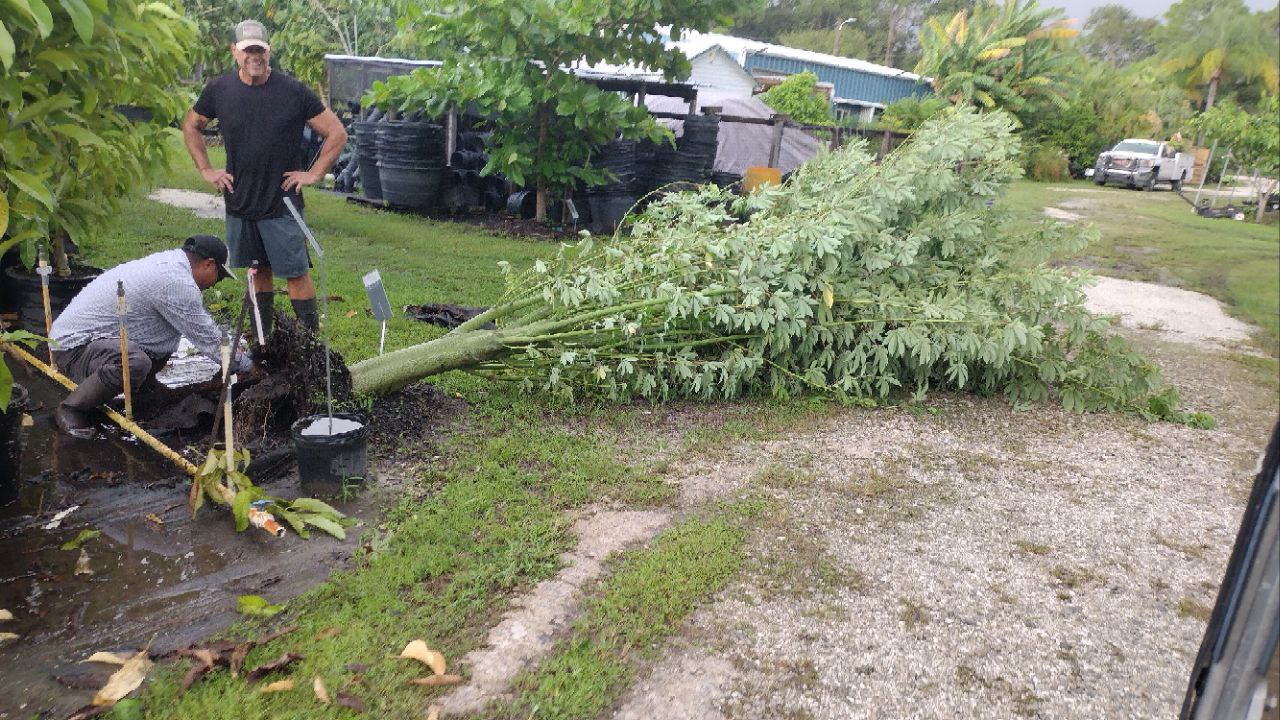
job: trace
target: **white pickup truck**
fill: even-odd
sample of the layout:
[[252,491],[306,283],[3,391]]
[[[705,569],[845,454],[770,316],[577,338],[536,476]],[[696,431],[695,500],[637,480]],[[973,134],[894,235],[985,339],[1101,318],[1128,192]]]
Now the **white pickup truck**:
[[1193,154],[1175,152],[1168,143],[1142,139],[1124,139],[1113,148],[1099,155],[1092,174],[1093,180],[1097,185],[1104,185],[1109,182],[1122,183],[1145,190],[1154,190],[1157,183],[1169,183],[1173,191],[1180,191],[1183,181],[1192,174],[1194,159]]

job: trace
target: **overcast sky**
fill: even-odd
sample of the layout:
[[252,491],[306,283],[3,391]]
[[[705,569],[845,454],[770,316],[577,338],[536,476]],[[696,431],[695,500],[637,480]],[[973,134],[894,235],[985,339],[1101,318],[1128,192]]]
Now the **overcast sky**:
[[[1078,19],[1082,24],[1092,9],[1099,6],[1109,4],[1119,4],[1129,9],[1139,16],[1156,18],[1161,16],[1174,0],[1041,0],[1041,4],[1059,7],[1065,10],[1068,17]],[[1268,9],[1275,6],[1275,0],[1245,0],[1246,5],[1253,11]]]

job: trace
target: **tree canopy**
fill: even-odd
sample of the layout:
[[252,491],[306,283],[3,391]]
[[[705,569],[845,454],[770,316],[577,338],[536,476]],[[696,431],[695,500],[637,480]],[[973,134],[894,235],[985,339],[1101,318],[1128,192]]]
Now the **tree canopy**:
[[817,76],[811,72],[803,72],[791,76],[760,95],[759,99],[780,113],[788,115],[792,120],[804,124],[820,125],[831,124],[833,120],[830,100],[823,94],[816,94]]
[[1085,21],[1079,47],[1090,58],[1116,66],[1124,66],[1152,56],[1156,50],[1155,34],[1160,25],[1157,19],[1139,17],[1124,6],[1111,4],[1094,8]]
[[118,200],[165,169],[170,126],[187,106],[189,98],[176,90],[179,77],[190,70],[188,52],[195,36],[190,23],[166,3],[131,0],[65,0],[49,5],[32,0],[0,4],[0,99],[6,112],[0,114],[0,252],[22,243],[48,239],[55,265],[62,275],[69,271],[61,240],[92,241],[98,224],[116,209]]
[[1161,68],[1190,90],[1203,98],[1205,109],[1213,108],[1221,85],[1238,85],[1258,81],[1272,94],[1280,93],[1280,49],[1270,16],[1280,11],[1251,13],[1241,0],[1183,0],[1170,7],[1166,15],[1167,23],[1159,32]]

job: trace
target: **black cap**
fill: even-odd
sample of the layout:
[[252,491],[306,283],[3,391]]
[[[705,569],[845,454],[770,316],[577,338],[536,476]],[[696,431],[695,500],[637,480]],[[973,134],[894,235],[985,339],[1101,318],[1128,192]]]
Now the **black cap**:
[[194,235],[185,240],[182,249],[198,256],[215,260],[219,270],[219,280],[226,278],[237,279],[227,266],[228,252],[227,246],[218,237],[210,235]]

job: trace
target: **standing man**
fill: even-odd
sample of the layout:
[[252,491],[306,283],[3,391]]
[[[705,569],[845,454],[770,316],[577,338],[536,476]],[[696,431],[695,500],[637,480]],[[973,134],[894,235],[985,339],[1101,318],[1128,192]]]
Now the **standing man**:
[[[282,202],[287,197],[302,211],[301,188],[319,181],[338,158],[348,137],[339,119],[302,82],[270,68],[270,47],[264,25],[247,19],[236,26],[230,49],[239,71],[213,78],[183,120],[184,142],[203,178],[223,193],[226,205],[226,232],[232,267],[246,268],[259,261],[253,287],[263,316],[264,332],[270,333],[273,302],[273,277],[278,274],[286,279],[291,304],[298,319],[314,331],[318,326],[318,314],[305,236]],[[217,118],[227,153],[227,169],[213,168],[209,160],[201,132],[210,120]],[[318,157],[309,169],[304,169],[300,143],[306,125],[325,139]]]
[[[58,367],[79,385],[55,410],[55,418],[60,430],[83,439],[95,434],[95,409],[123,391],[123,366],[117,298],[118,283],[123,283],[127,293],[125,324],[129,338],[128,361],[131,386],[136,393],[164,367],[184,335],[203,355],[219,363],[222,332],[203,305],[201,292],[227,277],[234,277],[226,266],[229,251],[220,239],[205,234],[188,237],[181,248],[156,253],[118,266],[101,274],[80,291],[53,323],[50,336],[57,344],[54,354]],[[253,360],[246,352],[236,352],[232,372],[249,371]]]

